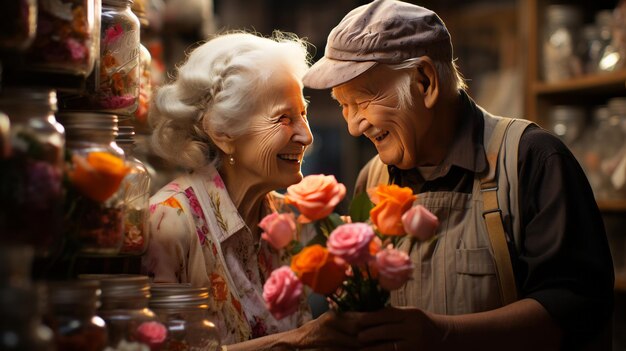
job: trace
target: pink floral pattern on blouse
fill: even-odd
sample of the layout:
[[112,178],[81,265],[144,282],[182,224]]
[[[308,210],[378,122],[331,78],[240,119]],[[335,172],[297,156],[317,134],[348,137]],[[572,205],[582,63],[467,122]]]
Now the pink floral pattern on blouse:
[[[194,286],[207,286],[211,292],[210,310],[213,322],[217,324],[224,345],[240,342],[248,339],[292,329],[311,319],[306,299],[302,299],[299,313],[281,320],[274,319],[265,306],[262,296],[262,286],[273,269],[288,263],[290,258],[285,252],[273,250],[265,241],[255,240],[231,200],[219,174],[213,166],[208,166],[204,169],[178,178],[157,192],[150,200],[150,226],[152,237],[147,253],[143,256],[143,267],[155,282],[180,283],[190,283]],[[267,212],[283,206],[282,197],[275,192],[267,196],[266,208]]]

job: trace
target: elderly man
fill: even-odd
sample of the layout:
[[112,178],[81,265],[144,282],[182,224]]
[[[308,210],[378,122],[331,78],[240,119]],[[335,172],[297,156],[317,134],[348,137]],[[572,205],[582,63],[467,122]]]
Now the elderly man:
[[614,279],[612,261],[601,217],[585,175],[572,155],[559,139],[528,121],[497,117],[480,108],[465,92],[465,84],[454,63],[450,34],[442,21],[434,12],[419,6],[392,0],[378,0],[352,10],[330,33],[323,58],[309,69],[304,79],[305,86],[316,89],[332,89],[332,95],[339,103],[350,134],[356,137],[366,135],[379,152],[362,170],[357,181],[357,190],[386,182],[411,187],[418,195],[418,201],[439,217],[440,224],[436,241],[413,244],[408,239],[399,245],[410,254],[415,267],[413,279],[402,288],[391,293],[392,307],[371,313],[352,313],[345,316],[357,319],[359,343],[367,350],[506,350],[555,349],[610,348],[610,327]]

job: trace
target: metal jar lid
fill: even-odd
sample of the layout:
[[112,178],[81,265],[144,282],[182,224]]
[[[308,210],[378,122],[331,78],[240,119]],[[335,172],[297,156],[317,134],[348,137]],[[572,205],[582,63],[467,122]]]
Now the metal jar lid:
[[77,280],[75,281],[53,281],[47,282],[48,296],[48,301],[51,306],[73,306],[77,305],[89,307],[98,308],[100,304],[100,298],[101,294],[100,283],[98,280]]
[[150,292],[149,277],[142,275],[118,274],[81,274],[78,278],[89,280],[96,280],[100,282],[100,287],[102,291],[102,295],[101,295],[103,302],[110,300],[135,299],[146,299],[150,298]]
[[209,298],[209,289],[205,287],[192,287],[188,284],[152,284],[150,288],[151,292],[151,297],[149,302],[149,306],[156,309],[163,308],[208,308]]

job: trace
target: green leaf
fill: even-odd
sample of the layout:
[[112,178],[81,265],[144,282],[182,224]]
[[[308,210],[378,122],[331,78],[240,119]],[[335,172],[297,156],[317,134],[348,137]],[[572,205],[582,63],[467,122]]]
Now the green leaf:
[[351,202],[349,209],[349,213],[351,218],[353,222],[366,222],[369,218],[369,212],[374,206],[366,192],[362,192],[355,196]]
[[331,213],[327,218],[329,223],[332,227],[331,232],[340,225],[345,224],[343,220],[341,218],[337,213]]
[[297,254],[303,249],[303,245],[299,242],[296,240],[292,240],[288,247],[288,250],[289,252],[292,256]]
[[316,236],[311,239],[305,246],[309,246],[317,244],[321,245],[325,247],[326,246],[327,236],[323,234],[321,230],[316,226],[317,233]]

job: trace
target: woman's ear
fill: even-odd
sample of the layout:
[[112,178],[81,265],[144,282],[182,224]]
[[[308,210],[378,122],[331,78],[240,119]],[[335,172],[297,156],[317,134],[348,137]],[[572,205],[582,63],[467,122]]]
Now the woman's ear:
[[416,79],[417,87],[424,100],[424,104],[426,108],[433,108],[435,105],[439,96],[439,80],[438,73],[432,60],[426,56],[420,57],[420,62],[417,66]]
[[219,148],[223,153],[227,155],[231,155],[235,153],[235,139],[231,136],[225,133],[221,132],[216,132],[211,130],[207,130],[207,133],[217,148]]

